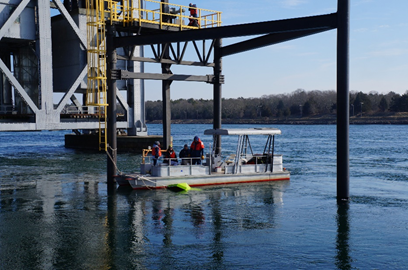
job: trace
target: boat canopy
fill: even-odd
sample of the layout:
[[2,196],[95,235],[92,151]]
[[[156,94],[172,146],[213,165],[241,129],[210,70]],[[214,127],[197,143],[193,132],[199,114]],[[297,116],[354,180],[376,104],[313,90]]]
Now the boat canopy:
[[281,130],[280,130],[276,128],[248,128],[246,129],[209,129],[204,131],[204,135],[277,135],[281,134]]

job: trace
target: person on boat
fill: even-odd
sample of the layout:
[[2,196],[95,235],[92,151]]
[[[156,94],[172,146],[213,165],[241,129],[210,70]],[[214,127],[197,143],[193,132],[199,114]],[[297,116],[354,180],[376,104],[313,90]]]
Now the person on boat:
[[171,164],[169,165],[173,166],[178,164],[177,160],[177,156],[171,145],[168,148],[166,153],[165,154],[165,161],[164,159],[163,163]]
[[196,164],[200,165],[201,163],[201,159],[204,159],[204,145],[203,143],[198,136],[195,136],[193,141],[190,147],[190,155],[192,158],[192,163],[193,165]]
[[189,156],[190,158],[190,151],[187,144],[185,144],[183,149],[180,151],[179,156],[182,159],[181,164],[183,165],[187,165],[189,164],[188,159]]
[[199,23],[197,19],[194,18],[197,18],[197,13],[196,4],[189,3],[189,9],[190,13],[189,22],[188,26],[193,26],[198,27],[199,25]]
[[152,151],[153,161],[153,165],[156,166],[158,158],[162,155],[160,146],[160,142],[158,141],[156,141],[153,145]]

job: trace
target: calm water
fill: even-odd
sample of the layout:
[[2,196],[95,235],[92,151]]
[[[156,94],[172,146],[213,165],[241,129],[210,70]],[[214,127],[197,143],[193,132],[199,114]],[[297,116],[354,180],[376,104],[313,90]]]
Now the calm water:
[[[36,132],[0,133],[0,269],[406,269],[408,265],[408,126],[350,126],[350,189],[351,201],[348,206],[337,207],[336,199],[336,126],[288,126],[278,126],[283,132],[276,140],[276,152],[284,155],[284,166],[292,172],[290,182],[251,184],[205,188],[186,194],[180,194],[165,190],[138,192],[120,188],[115,195],[107,197],[105,169],[106,158],[104,154],[83,152],[63,148],[64,132]],[[172,125],[173,146],[178,153],[184,143],[188,143],[211,125]],[[121,171],[131,172],[137,169],[141,156],[132,154],[119,154],[118,166]],[[223,140],[224,153],[232,153],[236,142],[235,138]],[[263,141],[252,140],[252,145],[257,153],[263,150]],[[150,134],[161,134],[161,125],[149,125]],[[207,148],[211,138],[202,136]]]

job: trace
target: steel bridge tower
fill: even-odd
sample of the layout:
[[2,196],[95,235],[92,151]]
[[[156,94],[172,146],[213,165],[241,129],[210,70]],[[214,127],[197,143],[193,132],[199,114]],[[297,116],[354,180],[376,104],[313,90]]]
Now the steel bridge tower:
[[[104,33],[99,30],[94,33],[87,31],[88,19],[96,14],[87,17],[86,0],[53,0],[0,0],[0,69],[0,131],[70,130],[74,130],[78,133],[87,133],[102,130],[98,134],[104,134],[105,109],[106,105],[103,101],[103,88],[98,98],[98,93],[92,93],[92,79],[105,72],[106,68],[99,66],[101,62],[87,55],[88,51],[94,51],[91,45],[96,44],[103,44]],[[122,81],[117,83],[117,101],[123,109],[125,115],[118,117],[118,129],[127,130],[127,135],[147,135],[147,130],[145,122],[144,93],[143,80],[137,79]],[[143,71],[143,64],[139,62],[130,62],[124,59],[119,59],[117,64],[121,69],[138,72]],[[131,52],[125,52],[134,57],[140,57],[142,52],[141,46],[135,46]],[[119,49],[121,54],[125,54],[123,49]],[[102,149],[107,145],[102,143]],[[128,94],[122,96],[123,91]]]

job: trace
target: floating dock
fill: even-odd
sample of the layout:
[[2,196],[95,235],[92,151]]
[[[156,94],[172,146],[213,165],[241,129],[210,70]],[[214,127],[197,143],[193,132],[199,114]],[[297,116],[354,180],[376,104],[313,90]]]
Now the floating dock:
[[[140,152],[150,146],[156,141],[162,141],[164,136],[158,135],[138,136],[118,135],[117,138],[117,147],[119,152]],[[68,148],[84,150],[90,150],[99,151],[99,138],[98,134],[86,134],[76,135],[75,133],[65,134],[65,147]]]

